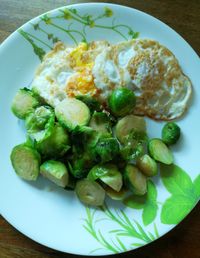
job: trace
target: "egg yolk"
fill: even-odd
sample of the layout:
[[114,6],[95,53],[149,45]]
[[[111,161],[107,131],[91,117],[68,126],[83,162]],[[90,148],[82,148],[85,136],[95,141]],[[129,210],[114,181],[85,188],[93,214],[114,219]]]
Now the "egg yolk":
[[91,70],[85,69],[80,72],[76,73],[73,77],[71,77],[66,86],[66,91],[69,97],[73,97],[78,95],[87,94],[93,96],[95,95],[97,90],[94,83],[94,79]]

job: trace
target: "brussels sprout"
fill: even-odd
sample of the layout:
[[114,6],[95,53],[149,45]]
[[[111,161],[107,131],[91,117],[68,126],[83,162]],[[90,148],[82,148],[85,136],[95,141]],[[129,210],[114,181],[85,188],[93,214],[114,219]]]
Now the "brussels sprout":
[[21,144],[14,147],[11,153],[11,159],[12,165],[16,173],[22,178],[26,180],[36,180],[39,174],[39,168],[41,160],[40,155],[36,150],[24,144]]
[[115,90],[114,90],[109,98],[108,103],[109,103],[109,107],[112,113],[117,116],[124,116],[133,111],[133,107],[134,108],[136,103],[136,99],[135,95],[133,91],[127,88],[120,88]]
[[149,141],[148,146],[149,153],[154,160],[158,161],[167,165],[169,165],[173,163],[173,157],[172,153],[166,145],[160,139],[154,138]]
[[61,126],[57,123],[54,127],[52,132],[50,136],[44,140],[42,141],[37,143],[36,146],[37,150],[41,153],[44,158],[55,158],[62,157],[70,148],[70,143],[68,134],[66,130]]
[[103,112],[94,112],[92,116],[90,121],[89,126],[95,130],[103,133],[110,133],[111,135],[111,125],[110,120],[107,114]]
[[115,200],[123,200],[127,192],[128,191],[124,188],[121,188],[119,192],[118,190],[118,192],[107,186],[103,188],[105,189],[103,190],[105,190],[107,195],[112,199]]
[[87,153],[85,152],[81,155],[77,155],[76,152],[73,156],[73,160],[70,163],[71,167],[70,171],[72,175],[76,178],[80,179],[86,177],[89,171],[94,164],[93,160],[92,160],[90,155]]
[[130,164],[128,164],[125,169],[124,176],[124,180],[125,184],[134,194],[139,195],[144,195],[147,191],[147,181],[145,176],[140,172],[138,168]]
[[127,138],[131,132],[138,132],[138,136],[139,134],[144,135],[146,135],[146,123],[143,117],[136,116],[132,115],[128,115],[119,120],[115,128],[115,133],[118,140],[122,143],[126,143],[127,139]]
[[70,130],[72,130],[76,128],[76,126],[82,126],[87,125],[90,119],[90,111],[88,107],[81,101],[77,99],[71,98],[67,98],[69,99],[65,99],[58,104],[55,108],[55,113],[58,120],[62,125],[66,127]]
[[37,108],[36,108],[33,113],[29,113],[26,117],[25,122],[25,124],[28,134],[34,138],[37,142],[43,141],[46,138],[51,135],[52,132],[54,127],[55,117],[53,110],[50,107],[46,106],[41,106]]
[[123,183],[122,180],[122,176],[120,172],[118,170],[116,165],[112,164],[101,164],[94,166],[90,171],[87,177],[92,180],[100,179],[103,182],[109,186],[113,189],[118,192],[121,188]]
[[45,177],[59,186],[64,188],[65,187],[67,186],[69,181],[69,177],[67,169],[64,163],[63,163],[59,161],[51,160],[47,160],[49,161],[45,161],[40,167],[40,173]]
[[181,132],[180,128],[176,123],[172,122],[169,122],[165,124],[162,130],[162,139],[165,144],[170,145],[175,144],[178,140],[180,137]]
[[96,110],[97,111],[101,111],[101,106],[99,102],[95,99],[89,96],[85,95],[80,95],[75,97],[77,98],[77,99],[83,102],[89,107],[90,111],[92,111],[92,112]]
[[96,159],[100,161],[101,162],[107,162],[115,158],[116,156],[119,152],[119,144],[116,138],[100,138],[97,143],[94,149],[94,151]]
[[25,119],[26,116],[31,112],[33,112],[36,107],[39,106],[39,102],[37,98],[34,95],[31,90],[27,89],[28,88],[24,88],[19,90],[13,100],[11,107],[11,109],[15,116],[16,116],[21,119]]
[[98,206],[99,206],[103,205],[105,197],[105,191],[97,182],[89,180],[89,179],[86,178],[81,180],[76,183],[75,191],[80,201],[87,205]]
[[143,143],[141,142],[127,142],[127,144],[123,146],[121,146],[120,150],[120,154],[123,159],[127,161],[135,161],[145,153],[145,148]]
[[137,166],[140,170],[141,172],[147,176],[152,176],[156,175],[158,171],[158,167],[156,161],[149,156],[150,155],[146,154],[142,156],[137,160]]

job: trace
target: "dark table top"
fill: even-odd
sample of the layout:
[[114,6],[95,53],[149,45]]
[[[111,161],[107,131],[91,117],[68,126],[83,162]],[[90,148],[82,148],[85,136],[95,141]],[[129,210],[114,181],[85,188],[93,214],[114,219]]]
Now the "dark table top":
[[[170,26],[186,39],[198,54],[200,54],[200,0],[167,0],[163,1],[157,0],[126,0],[122,1],[116,0],[114,1],[97,1],[100,2],[111,2],[126,5],[140,10],[150,14],[161,20]],[[198,204],[188,217],[170,232],[156,241],[144,247],[137,250],[116,256],[121,257],[148,258],[200,258],[200,222],[199,218],[200,212],[200,204]],[[0,43],[20,26],[27,21],[40,14],[47,11],[67,4],[86,2],[93,2],[91,1],[37,0],[0,0]],[[48,258],[75,257],[75,256],[58,252],[38,244],[24,236],[11,226],[0,215],[0,258]]]

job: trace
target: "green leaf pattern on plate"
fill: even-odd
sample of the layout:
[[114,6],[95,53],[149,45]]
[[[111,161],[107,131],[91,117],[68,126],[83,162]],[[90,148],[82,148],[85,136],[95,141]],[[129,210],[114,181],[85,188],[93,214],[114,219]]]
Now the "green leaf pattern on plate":
[[[41,16],[39,22],[34,24],[30,23],[33,27],[35,31],[31,34],[21,29],[18,32],[30,43],[33,48],[34,52],[39,58],[41,61],[46,52],[43,48],[44,45],[47,50],[52,49],[54,44],[60,40],[58,36],[48,32],[47,27],[56,29],[59,34],[60,32],[65,33],[66,37],[65,43],[70,39],[76,46],[80,41],[87,42],[87,34],[86,30],[87,28],[91,29],[95,28],[100,29],[111,31],[119,35],[123,40],[127,40],[136,38],[139,36],[139,32],[135,32],[131,27],[125,24],[117,23],[117,18],[114,13],[112,9],[105,6],[103,9],[101,14],[96,16],[92,14],[87,14],[83,15],[79,13],[77,9],[73,8],[68,8],[60,9],[58,15],[54,16],[47,14]],[[104,25],[99,21],[104,18],[108,19],[107,25]],[[75,23],[81,25],[82,30],[77,30],[75,27]],[[59,24],[58,20],[63,20],[67,24],[64,26]],[[45,35],[46,41],[41,38],[41,34]]]
[[140,196],[130,195],[129,197],[125,198],[123,202],[124,204],[125,205],[131,208],[138,209],[143,209],[142,216],[143,222],[145,226],[146,226],[153,222],[156,217],[158,208],[157,199],[157,191],[155,186],[153,182],[149,180],[147,184],[147,188],[148,190],[146,195],[144,196]]
[[191,210],[195,205],[199,199],[200,195],[200,176],[199,174],[193,183],[188,174],[178,166],[173,164],[169,166],[162,165],[160,170],[163,183],[166,188],[171,194],[171,195],[164,203],[162,207],[161,214],[161,222],[165,224],[176,224],[180,222]]

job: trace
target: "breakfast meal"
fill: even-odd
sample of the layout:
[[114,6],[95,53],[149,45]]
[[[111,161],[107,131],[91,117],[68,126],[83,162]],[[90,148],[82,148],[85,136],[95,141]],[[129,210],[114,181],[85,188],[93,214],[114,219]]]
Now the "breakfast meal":
[[[98,206],[103,205],[106,195],[115,200],[122,200],[128,191],[132,191],[136,195],[144,195],[147,191],[147,179],[158,174],[159,162],[168,165],[173,164],[173,155],[170,149],[170,145],[175,144],[180,137],[181,132],[180,128],[173,120],[183,115],[188,107],[192,92],[192,86],[189,78],[184,75],[176,58],[168,49],[157,42],[149,39],[135,39],[113,45],[106,41],[96,41],[89,43],[81,42],[77,47],[67,46],[60,42],[48,53],[44,57],[36,72],[30,88],[23,88],[18,91],[12,102],[12,110],[16,117],[24,120],[27,133],[27,141],[14,147],[11,153],[11,162],[16,173],[25,180],[36,180],[40,174],[67,190],[75,190],[78,197],[84,204]],[[169,121],[163,126],[161,139],[157,138],[149,139],[144,116],[157,120]]]

